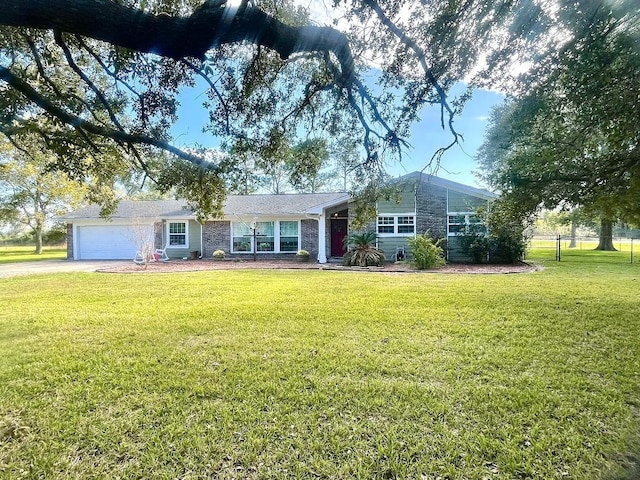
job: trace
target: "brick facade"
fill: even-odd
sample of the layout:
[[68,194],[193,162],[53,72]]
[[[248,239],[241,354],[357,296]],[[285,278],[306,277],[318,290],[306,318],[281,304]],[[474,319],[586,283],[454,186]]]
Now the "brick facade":
[[301,249],[307,250],[310,255],[310,259],[317,259],[318,255],[319,242],[318,241],[319,230],[318,221],[311,219],[303,219],[301,222]]
[[416,233],[421,234],[428,232],[432,238],[446,238],[447,234],[447,189],[426,182],[421,182],[418,186],[416,198]]
[[[214,251],[219,249],[225,251],[227,258],[243,257],[252,257],[253,253],[230,253],[231,241],[231,222],[227,221],[206,221],[202,227],[202,251],[203,257],[211,257]],[[313,219],[302,219],[300,223],[300,242],[301,248],[308,251],[312,259],[317,258],[318,252],[318,222]],[[258,253],[259,258],[292,258],[296,252],[288,252],[286,253]]]
[[229,256],[231,241],[231,225],[229,221],[207,221],[202,226],[202,258],[211,257],[215,250],[222,250]]
[[159,249],[163,248],[164,244],[164,239],[163,222],[159,221],[161,222],[155,222],[154,225],[154,247],[155,249]]
[[73,259],[73,224],[68,223],[66,226],[66,237],[67,259]]

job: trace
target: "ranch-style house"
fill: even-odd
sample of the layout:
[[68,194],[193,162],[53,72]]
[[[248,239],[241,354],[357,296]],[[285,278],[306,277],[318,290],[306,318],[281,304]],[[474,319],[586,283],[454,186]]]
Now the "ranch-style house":
[[[69,259],[132,259],[142,242],[153,243],[154,248],[165,248],[169,258],[210,257],[215,250],[223,250],[229,258],[292,258],[298,250],[305,249],[320,263],[343,256],[345,249],[344,240],[350,230],[350,196],[345,193],[312,193],[308,194],[279,194],[231,195],[226,198],[221,217],[199,223],[194,213],[181,200],[121,201],[115,213],[108,219],[101,218],[99,206],[89,206],[72,212],[63,218],[67,223],[67,255]],[[478,208],[498,197],[491,192],[430,175],[414,172],[395,179],[396,193],[391,200],[379,200],[376,205],[377,218],[367,227],[377,232],[378,248],[383,250],[388,260],[393,260],[400,250],[410,256],[407,238],[427,231],[434,238],[447,238],[447,258],[452,261],[465,259],[459,250],[456,234],[468,224],[482,222],[476,214]]]

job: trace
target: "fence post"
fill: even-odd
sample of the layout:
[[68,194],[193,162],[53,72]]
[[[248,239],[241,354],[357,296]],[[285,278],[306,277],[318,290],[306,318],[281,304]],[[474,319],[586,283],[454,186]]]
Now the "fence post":
[[561,261],[561,235],[559,234],[557,235],[556,248],[556,261]]
[[630,259],[632,265],[633,263],[633,244],[634,239],[633,236],[630,240]]

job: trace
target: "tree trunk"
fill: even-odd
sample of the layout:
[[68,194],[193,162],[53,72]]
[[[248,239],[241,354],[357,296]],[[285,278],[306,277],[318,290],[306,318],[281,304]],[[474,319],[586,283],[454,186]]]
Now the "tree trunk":
[[577,224],[575,220],[572,220],[571,222],[570,241],[569,248],[575,248],[576,246],[576,236]]
[[596,250],[609,251],[617,251],[613,244],[613,237],[612,233],[613,229],[613,221],[602,218],[601,221],[601,226],[598,247],[597,245]]
[[38,255],[42,254],[43,248],[43,228],[40,224],[34,229],[35,237],[35,254]]

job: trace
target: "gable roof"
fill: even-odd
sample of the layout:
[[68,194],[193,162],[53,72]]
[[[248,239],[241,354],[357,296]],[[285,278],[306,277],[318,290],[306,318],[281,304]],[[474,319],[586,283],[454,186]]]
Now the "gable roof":
[[458,192],[481,198],[488,200],[493,200],[499,198],[499,195],[484,189],[477,188],[439,177],[417,171],[415,171],[397,178],[393,180],[393,183],[404,183],[410,181],[422,182],[424,184],[430,184]]
[[[267,194],[245,195],[227,195],[223,208],[223,217],[254,216],[281,216],[315,214],[321,213],[322,208],[347,202],[351,196],[345,193],[313,193],[309,194]],[[115,219],[156,218],[166,218],[195,219],[195,214],[192,209],[187,206],[185,200],[124,200],[119,202],[116,210],[110,218]],[[100,205],[91,205],[72,212],[62,217],[66,220],[85,219],[100,219]]]
[[[349,201],[350,195],[343,192],[331,193],[279,194],[228,195],[223,206],[223,217],[231,219],[246,216],[278,217],[291,216],[320,215],[325,207],[336,206]],[[196,215],[184,200],[122,200],[110,219],[157,219],[195,219]],[[489,200],[495,199],[499,196],[487,190],[473,187],[449,180],[416,171],[394,179],[391,183],[422,182]],[[100,205],[91,205],[79,209],[61,217],[63,220],[100,219]]]

